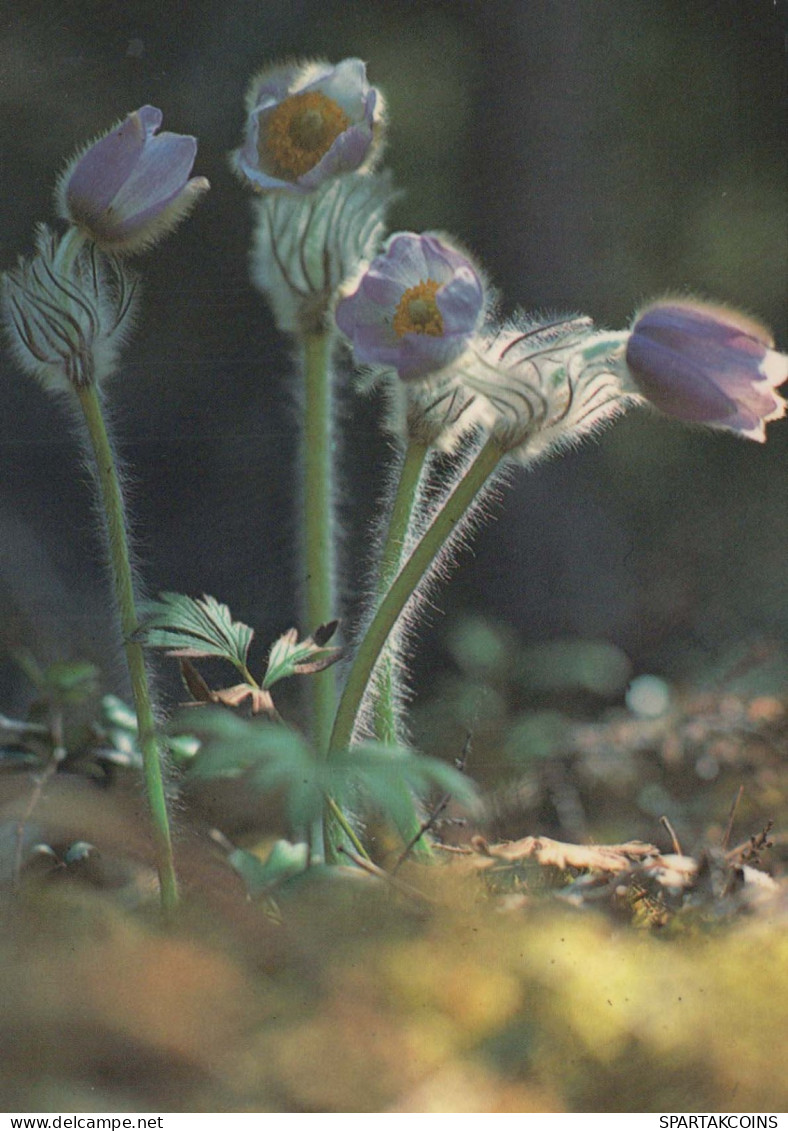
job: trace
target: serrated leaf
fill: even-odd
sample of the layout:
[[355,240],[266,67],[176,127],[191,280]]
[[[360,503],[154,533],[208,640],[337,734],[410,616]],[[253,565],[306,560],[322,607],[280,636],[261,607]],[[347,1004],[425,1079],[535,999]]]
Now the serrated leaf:
[[148,647],[166,649],[171,656],[188,657],[216,656],[227,659],[240,669],[245,668],[249,648],[254,634],[253,629],[241,622],[233,620],[229,608],[212,597],[192,598],[181,594],[166,592],[161,594],[158,601],[148,602],[141,606],[142,622],[134,637]]
[[339,660],[342,654],[342,648],[325,646],[334,634],[338,625],[338,620],[318,627],[312,636],[299,642],[296,628],[292,628],[281,636],[271,647],[266,673],[262,685],[266,690],[279,680],[297,674],[310,674],[323,670]]
[[417,802],[426,800],[436,789],[441,793],[448,793],[470,810],[478,806],[478,797],[474,784],[451,766],[437,759],[427,757],[402,746],[392,746],[370,741],[353,747],[331,763],[334,776],[331,787],[337,797],[346,797],[348,788],[358,793],[393,822],[402,833],[412,828],[414,819],[417,815]]
[[478,795],[475,785],[469,778],[447,763],[435,758],[423,755],[406,747],[390,745],[369,741],[351,747],[337,763],[345,767],[348,773],[354,774],[371,786],[377,781],[384,783],[392,778],[402,780],[420,799],[425,799],[433,788],[450,794],[460,803],[472,809],[478,805]]
[[445,763],[405,748],[369,742],[356,746],[328,761],[317,757],[299,733],[276,723],[243,718],[229,712],[207,707],[189,716],[189,724],[202,743],[188,770],[197,778],[238,777],[248,773],[248,783],[262,792],[281,792],[291,829],[301,831],[321,816],[326,797],[336,798],[340,803],[367,804],[376,808],[402,831],[412,827],[417,801],[425,799],[436,790],[450,794],[469,808],[476,804],[476,791],[470,780]]

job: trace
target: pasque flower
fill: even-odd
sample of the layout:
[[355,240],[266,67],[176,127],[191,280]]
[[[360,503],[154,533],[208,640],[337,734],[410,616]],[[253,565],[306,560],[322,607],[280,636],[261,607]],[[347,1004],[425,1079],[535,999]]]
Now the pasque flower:
[[785,402],[774,390],[788,379],[788,357],[775,351],[773,338],[766,328],[746,316],[712,304],[688,300],[656,302],[638,314],[626,346],[626,366],[637,391],[660,410],[683,421],[720,427],[759,441],[765,440],[765,423],[785,415]]
[[311,192],[333,176],[356,171],[366,171],[371,165],[381,130],[383,105],[380,93],[367,82],[365,63],[351,57],[334,66],[324,62],[279,65],[261,72],[252,81],[247,98],[248,113],[243,144],[231,157],[235,170],[258,191],[283,190],[302,194]]
[[397,233],[388,239],[384,252],[373,260],[360,279],[354,292],[339,301],[336,311],[336,323],[351,342],[356,360],[360,363],[394,369],[403,381],[418,381],[447,368],[461,356],[484,320],[485,292],[480,274],[468,258],[442,237],[432,234]]
[[189,178],[197,151],[197,142],[193,137],[167,132],[156,134],[163,120],[162,111],[151,106],[143,106],[75,157],[61,177],[56,191],[60,214],[79,228],[102,249],[114,252],[135,252],[150,245],[173,228],[186,214],[209,185],[204,177]]

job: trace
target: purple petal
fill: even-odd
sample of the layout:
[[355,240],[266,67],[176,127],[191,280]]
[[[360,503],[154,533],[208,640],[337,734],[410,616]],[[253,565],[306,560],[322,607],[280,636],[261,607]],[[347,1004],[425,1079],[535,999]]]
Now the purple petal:
[[326,73],[302,88],[304,90],[318,90],[337,103],[353,122],[358,122],[367,115],[369,86],[367,80],[365,63],[358,58],[349,58],[332,67],[328,67]]
[[[481,279],[466,257],[437,236],[397,233],[389,238],[384,252],[374,260],[361,279],[354,293],[339,302],[336,312],[337,325],[352,341],[357,361],[394,367],[403,380],[420,379],[447,367],[463,352],[482,319],[484,308],[484,292]],[[439,283],[435,300],[442,319],[442,334],[407,332],[398,337],[393,327],[395,316],[405,292],[429,280]]]
[[187,182],[193,166],[197,150],[196,138],[172,133],[164,133],[149,140],[136,166],[112,202],[112,210],[119,218],[130,220],[136,216],[150,210],[165,207],[182,191]]
[[660,409],[683,420],[721,426],[760,439],[764,436],[763,422],[783,415],[785,402],[771,390],[788,371],[772,360],[782,358],[771,349],[772,339],[765,328],[744,316],[712,305],[687,302],[657,304],[643,312],[634,325],[626,350],[627,365],[640,391]]
[[76,163],[66,184],[66,201],[76,218],[87,222],[103,213],[135,168],[148,138],[161,125],[162,113],[154,107],[146,106],[129,115],[118,127],[92,145]]
[[333,176],[358,169],[364,162],[369,152],[373,139],[371,129],[364,124],[349,127],[336,138],[329,149],[313,168],[298,178],[298,183],[309,189],[317,188],[326,180]]
[[254,80],[249,96],[248,103],[250,111],[269,108],[279,103],[287,96],[301,72],[302,68],[296,65],[284,65],[272,69],[259,76],[259,80]]
[[444,337],[459,334],[469,336],[475,331],[483,308],[484,300],[481,282],[475,271],[467,263],[456,271],[455,277],[436,293],[436,302],[443,319]]
[[722,421],[736,414],[736,405],[697,364],[674,348],[653,340],[647,333],[634,331],[628,343],[626,353],[627,363],[644,395],[658,408],[665,412],[690,422]]

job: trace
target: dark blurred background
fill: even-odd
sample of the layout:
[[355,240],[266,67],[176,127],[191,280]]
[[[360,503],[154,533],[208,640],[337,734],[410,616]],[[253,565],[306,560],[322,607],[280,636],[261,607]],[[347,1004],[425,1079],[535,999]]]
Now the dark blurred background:
[[[166,128],[199,137],[196,172],[209,176],[213,188],[189,221],[138,264],[145,278],[142,312],[113,390],[118,436],[132,474],[131,500],[147,588],[214,594],[258,630],[258,667],[266,643],[296,620],[291,494],[296,440],[290,350],[246,276],[251,219],[248,195],[229,173],[226,152],[239,143],[248,78],[265,63],[295,56],[362,57],[391,107],[388,161],[403,192],[392,226],[446,229],[476,253],[503,296],[504,309],[581,310],[602,324],[623,327],[641,302],[671,290],[716,297],[763,318],[787,349],[784,8],[770,0],[365,0],[191,0],[187,3],[133,0],[6,0],[0,9],[0,268],[30,250],[34,224],[51,217],[54,175],[76,148],[146,101],[163,108]],[[531,643],[562,637],[603,638],[626,651],[635,671],[698,680],[743,649],[784,642],[788,625],[785,551],[788,547],[788,422],[772,425],[766,446],[686,429],[656,416],[635,414],[582,450],[518,475],[439,600],[444,611],[423,634],[417,680],[446,655],[446,628],[462,610],[485,613]],[[124,691],[122,666],[105,616],[106,582],[79,453],[63,410],[16,370],[5,350],[0,368],[0,711],[23,711],[30,689],[8,656],[23,643],[43,661],[85,657],[103,665],[108,689]],[[363,538],[379,487],[386,449],[375,429],[375,405],[358,400],[345,423],[349,555],[363,574]]]

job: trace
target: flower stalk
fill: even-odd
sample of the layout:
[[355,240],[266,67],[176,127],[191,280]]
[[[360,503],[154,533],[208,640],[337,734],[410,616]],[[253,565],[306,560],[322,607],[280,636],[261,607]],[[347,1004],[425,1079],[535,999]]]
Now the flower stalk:
[[161,764],[161,757],[142,645],[132,639],[138,626],[124,502],[115,459],[96,387],[91,384],[75,388],[84,416],[93,455],[108,542],[111,570],[138,724],[139,743],[142,752],[145,789],[153,826],[154,843],[162,909],[170,917],[178,906],[178,892]]
[[[336,613],[334,547],[333,498],[334,488],[331,368],[331,336],[329,332],[304,335],[305,411],[302,437],[304,477],[303,482],[305,623],[312,629],[331,620]],[[329,668],[313,677],[310,683],[314,690],[314,712],[313,723],[317,748],[325,751],[335,708],[334,672]]]
[[483,445],[467,470],[430,523],[397,574],[380,603],[362,639],[352,665],[339,703],[329,746],[329,757],[347,748],[352,740],[361,707],[377,662],[401,613],[439,554],[493,474],[506,452],[496,439],[490,438]]
[[[378,583],[378,598],[382,600],[395,577],[405,552],[409,530],[412,526],[416,504],[430,446],[419,439],[410,438],[406,449],[392,506],[388,529],[381,556]],[[383,743],[394,744],[401,738],[398,720],[398,695],[396,687],[395,656],[389,651],[384,651],[376,678],[375,737]]]
[[[312,629],[331,620],[336,615],[335,566],[333,425],[333,399],[331,366],[332,332],[326,330],[302,335],[304,365],[304,424],[301,436],[302,443],[303,493],[302,504],[304,549],[303,572],[303,621]],[[326,754],[336,707],[336,685],[334,669],[330,668],[313,675],[309,682],[311,698],[311,720],[314,744],[321,756]],[[317,822],[311,833],[311,858],[315,863],[325,857],[323,822]]]

